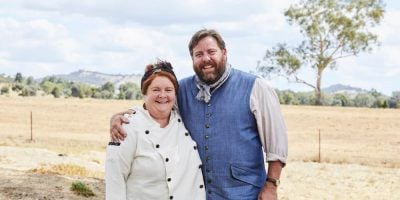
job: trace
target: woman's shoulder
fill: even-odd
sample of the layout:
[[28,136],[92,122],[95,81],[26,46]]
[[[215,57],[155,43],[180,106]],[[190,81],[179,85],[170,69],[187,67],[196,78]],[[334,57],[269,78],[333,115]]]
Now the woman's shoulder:
[[143,108],[139,106],[135,106],[130,109],[134,111],[133,112],[132,114],[126,114],[123,116],[127,118],[129,123],[125,124],[123,124],[123,128],[128,132],[129,131],[140,130],[145,123],[146,125],[146,112]]

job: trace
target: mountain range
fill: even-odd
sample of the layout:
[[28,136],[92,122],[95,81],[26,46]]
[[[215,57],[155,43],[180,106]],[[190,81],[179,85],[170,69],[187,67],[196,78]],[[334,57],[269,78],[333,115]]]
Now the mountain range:
[[[112,82],[117,89],[120,84],[127,82],[133,82],[139,85],[141,80],[142,74],[108,74],[92,71],[83,70],[79,70],[68,74],[64,74],[52,75],[54,77],[60,78],[64,80],[84,83],[95,86],[99,87],[107,82]],[[356,94],[362,92],[368,92],[364,89],[341,84],[337,84],[321,89],[327,93],[343,93]]]
[[69,81],[85,83],[90,85],[99,87],[107,82],[111,82],[116,86],[114,87],[118,88],[120,84],[127,82],[133,82],[139,85],[141,80],[142,75],[140,74],[129,74],[125,75],[121,74],[107,74],[98,72],[84,70],[80,70],[67,74],[50,75],[53,77],[56,77],[65,80]]

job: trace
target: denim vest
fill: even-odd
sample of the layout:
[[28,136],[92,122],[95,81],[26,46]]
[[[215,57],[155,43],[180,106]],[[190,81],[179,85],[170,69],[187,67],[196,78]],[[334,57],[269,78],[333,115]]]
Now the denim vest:
[[257,196],[265,182],[266,175],[261,143],[259,137],[255,118],[250,109],[250,96],[256,76],[252,75],[232,68],[230,76],[223,85],[214,92],[209,103],[197,100],[196,97],[198,90],[194,76],[186,78],[180,81],[180,85],[178,101],[180,112],[185,124],[192,137],[197,143],[199,152],[202,162],[202,167],[207,196],[207,200],[230,199],[236,199],[240,200],[253,199],[257,199]]

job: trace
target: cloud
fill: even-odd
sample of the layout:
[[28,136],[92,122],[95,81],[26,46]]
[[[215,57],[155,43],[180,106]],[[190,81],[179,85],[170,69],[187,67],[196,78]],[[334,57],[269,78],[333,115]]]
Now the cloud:
[[204,21],[227,20],[227,19],[234,20],[240,19],[252,13],[261,11],[269,4],[261,0],[256,0],[249,3],[243,0],[230,1],[228,0],[215,1],[207,0],[188,0],[184,1],[176,0],[171,0],[167,1],[161,0],[134,1],[118,0],[111,1],[103,0],[55,0],[53,1],[19,1],[22,6],[27,9],[37,10],[47,12],[60,12],[64,14],[77,14],[90,17],[107,19],[115,23],[136,23],[155,26],[167,24],[185,24],[200,23]]
[[[229,0],[214,1],[208,0],[172,0],[168,1],[160,0],[139,1],[121,0],[108,1],[104,0],[36,0],[32,1],[16,0],[10,1],[0,0],[1,5],[0,10],[0,72],[13,75],[18,71],[38,77],[51,74],[69,73],[81,69],[93,70],[108,73],[141,73],[145,65],[155,61],[157,57],[172,62],[179,78],[193,74],[191,59],[188,52],[187,45],[192,34],[197,30],[204,27],[217,29],[223,36],[227,44],[229,63],[245,71],[254,70],[258,60],[262,59],[266,50],[278,43],[286,42],[291,45],[298,45],[302,38],[297,27],[288,25],[283,14],[284,9],[298,0],[265,1]],[[337,71],[327,72],[323,80],[326,85],[339,82],[361,84],[356,86],[376,87],[390,88],[386,85],[400,85],[394,78],[399,76],[400,55],[398,33],[400,29],[399,8],[393,6],[393,1],[388,1],[389,8],[381,25],[376,28],[382,45],[371,54],[364,54],[344,61]],[[306,78],[313,79],[313,72],[304,72]],[[288,83],[290,88],[301,88]]]

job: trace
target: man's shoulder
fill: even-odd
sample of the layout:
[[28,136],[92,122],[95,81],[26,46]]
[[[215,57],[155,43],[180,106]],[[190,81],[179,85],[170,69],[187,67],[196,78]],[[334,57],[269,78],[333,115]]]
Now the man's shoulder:
[[194,77],[194,75],[190,76],[184,78],[179,81],[179,86],[181,86],[179,87],[184,86],[188,84],[193,81]]
[[233,77],[237,77],[234,79],[240,79],[249,81],[254,82],[254,81],[257,77],[256,75],[246,72],[236,68],[232,68],[232,72],[231,72],[233,76]]
[[246,72],[240,69],[234,68],[232,68],[232,72],[235,73],[239,74],[238,75],[250,78],[257,78],[257,76],[248,72]]

